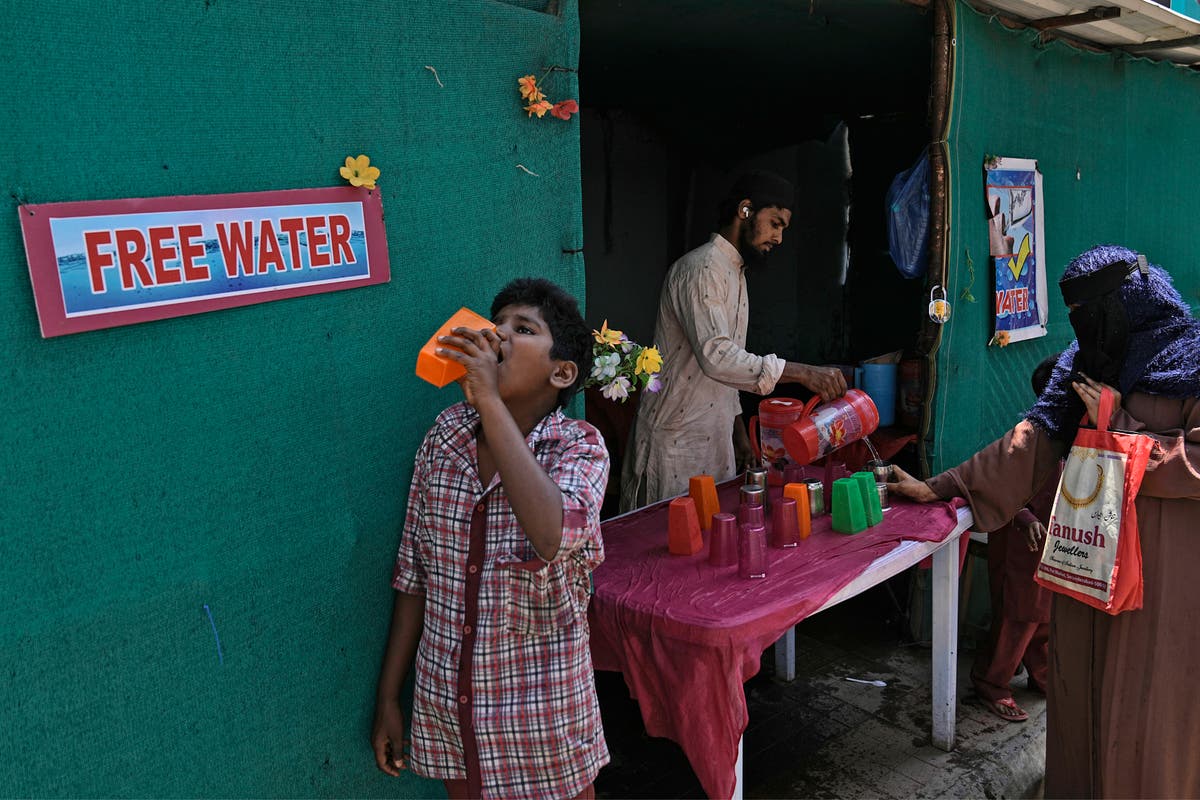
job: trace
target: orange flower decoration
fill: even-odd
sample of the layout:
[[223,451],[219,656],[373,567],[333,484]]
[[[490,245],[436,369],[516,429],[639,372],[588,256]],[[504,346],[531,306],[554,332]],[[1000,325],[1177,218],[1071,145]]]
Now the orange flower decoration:
[[[533,74],[520,77],[518,83],[521,98],[529,103],[522,107],[531,118],[535,113],[538,118],[543,118],[548,111],[552,116],[564,120],[569,120],[572,115],[578,113],[579,109],[578,103],[574,99],[570,99],[554,103],[547,99],[544,93],[538,84],[537,78]],[[550,71],[562,68],[552,67]]]
[[543,99],[525,107],[524,110],[527,110],[529,116],[533,116],[535,114],[541,119],[547,112],[552,110],[553,106],[549,101]]
[[535,103],[544,99],[544,96],[537,86],[537,82],[534,75],[527,75],[518,79],[521,97]]
[[995,334],[994,340],[999,347],[1006,347],[1010,342],[1010,332],[1001,330]]

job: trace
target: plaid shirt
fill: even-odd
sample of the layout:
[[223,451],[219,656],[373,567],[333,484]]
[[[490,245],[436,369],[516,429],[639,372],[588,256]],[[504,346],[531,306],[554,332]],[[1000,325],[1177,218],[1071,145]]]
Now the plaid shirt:
[[548,563],[538,557],[516,519],[498,474],[486,489],[481,485],[477,465],[478,412],[463,402],[442,411],[416,455],[404,530],[392,580],[395,590],[426,597],[424,628],[416,656],[416,684],[411,729],[411,765],[417,773],[437,779],[467,779],[472,797],[568,798],[577,795],[609,760],[595,689],[587,620],[591,571],[603,561],[599,516],[609,470],[609,456],[600,434],[588,423],[566,417],[559,409],[544,418],[526,439],[537,460],[562,490],[563,532],[558,555]]

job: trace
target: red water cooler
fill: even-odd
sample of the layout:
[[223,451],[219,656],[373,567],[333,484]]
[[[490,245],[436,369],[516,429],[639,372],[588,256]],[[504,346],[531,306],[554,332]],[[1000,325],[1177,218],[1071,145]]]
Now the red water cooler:
[[797,420],[783,428],[783,444],[790,459],[799,465],[807,465],[831,452],[871,434],[879,427],[879,413],[871,398],[864,392],[858,389],[849,389],[844,396],[828,403],[818,406],[819,396],[814,396],[804,407],[803,412]]

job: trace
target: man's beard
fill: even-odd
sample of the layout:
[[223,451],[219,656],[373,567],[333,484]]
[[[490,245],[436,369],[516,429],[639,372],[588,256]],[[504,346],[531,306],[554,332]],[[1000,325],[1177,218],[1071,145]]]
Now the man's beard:
[[766,264],[772,251],[768,250],[765,254],[751,242],[752,230],[748,228],[744,228],[741,235],[738,249],[747,269],[751,269],[756,267],[760,267]]

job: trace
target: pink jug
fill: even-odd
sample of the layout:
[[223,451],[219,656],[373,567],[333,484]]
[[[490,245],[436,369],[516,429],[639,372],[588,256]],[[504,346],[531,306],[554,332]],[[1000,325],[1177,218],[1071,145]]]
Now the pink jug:
[[796,463],[789,455],[785,447],[783,436],[784,429],[801,418],[804,413],[804,403],[797,399],[782,397],[769,397],[760,402],[757,415],[752,417],[749,422],[749,437],[753,453],[768,470],[768,484],[776,486],[783,485],[785,468]]

